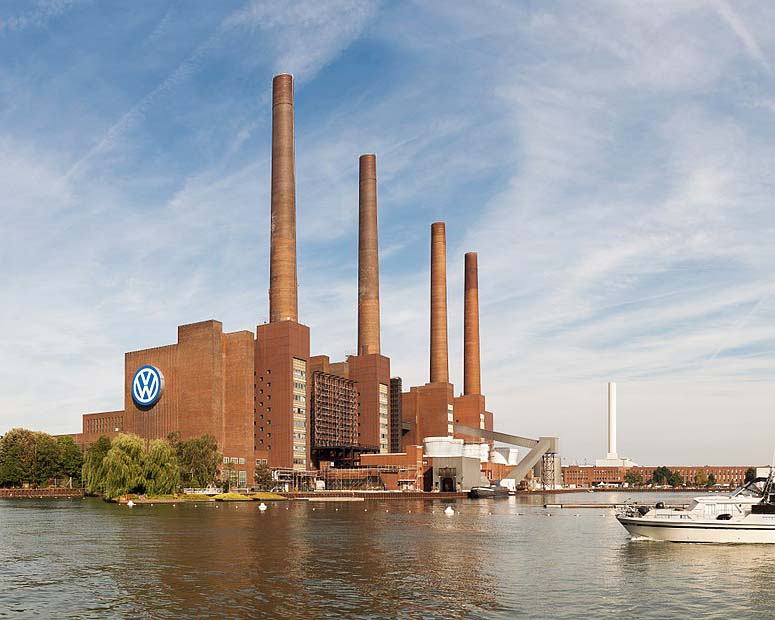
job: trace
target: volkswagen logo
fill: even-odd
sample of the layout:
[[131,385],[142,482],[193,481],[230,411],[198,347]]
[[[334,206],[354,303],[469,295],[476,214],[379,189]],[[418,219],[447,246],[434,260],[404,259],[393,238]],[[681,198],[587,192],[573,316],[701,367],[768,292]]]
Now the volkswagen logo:
[[160,370],[150,365],[146,365],[139,368],[135,373],[132,382],[132,397],[137,406],[145,408],[153,406],[158,401],[162,394],[164,387],[164,377]]

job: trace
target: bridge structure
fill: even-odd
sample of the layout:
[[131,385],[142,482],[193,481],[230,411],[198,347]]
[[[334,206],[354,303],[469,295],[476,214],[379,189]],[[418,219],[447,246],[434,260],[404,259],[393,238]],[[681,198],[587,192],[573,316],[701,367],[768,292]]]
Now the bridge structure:
[[562,473],[559,452],[559,438],[550,436],[533,439],[469,426],[464,424],[454,423],[454,431],[459,434],[488,440],[529,449],[526,455],[520,459],[514,470],[505,479],[514,479],[518,485],[528,473],[538,465],[541,482],[544,488],[556,488],[562,485]]

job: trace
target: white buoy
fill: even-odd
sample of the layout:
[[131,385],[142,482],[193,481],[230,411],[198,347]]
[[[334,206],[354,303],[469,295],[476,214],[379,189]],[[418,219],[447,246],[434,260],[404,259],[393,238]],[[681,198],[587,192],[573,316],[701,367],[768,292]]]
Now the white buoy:
[[131,508],[135,506],[135,504],[132,499],[128,500],[127,505],[130,509]]
[[445,512],[446,515],[454,515],[455,513],[454,509],[450,506],[447,506],[444,512]]
[[260,511],[263,512],[267,510],[267,507],[262,501],[258,507]]

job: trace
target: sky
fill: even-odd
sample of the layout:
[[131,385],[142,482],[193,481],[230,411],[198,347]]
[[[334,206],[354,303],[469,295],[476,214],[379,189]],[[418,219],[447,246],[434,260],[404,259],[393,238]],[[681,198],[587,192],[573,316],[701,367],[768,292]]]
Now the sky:
[[463,253],[479,252],[483,390],[497,430],[527,436],[557,435],[567,463],[606,456],[606,381],[618,384],[618,452],[642,464],[766,464],[775,450],[775,243],[775,30],[775,4],[740,0],[433,2],[227,0],[216,3],[173,1],[6,0],[0,4],[0,243],[0,433],[16,425],[56,433],[79,432],[82,413],[123,408],[123,352],[174,343],[177,325],[217,318],[228,331],[253,329],[268,316],[270,93],[274,73],[295,74],[297,198],[300,321],[311,327],[313,353],[340,359],[355,352],[357,296],[357,159],[361,153],[376,152],[378,161],[383,352],[406,387],[428,382],[430,223],[447,222],[450,375],[458,393],[462,384]]

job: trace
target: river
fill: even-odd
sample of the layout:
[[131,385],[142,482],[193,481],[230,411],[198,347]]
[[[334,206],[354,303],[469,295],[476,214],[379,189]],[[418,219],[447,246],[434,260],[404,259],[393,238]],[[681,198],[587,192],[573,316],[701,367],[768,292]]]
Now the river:
[[[444,618],[680,618],[772,617],[775,613],[775,548],[768,546],[713,546],[631,541],[608,509],[543,509],[543,502],[614,502],[636,494],[603,492],[490,500],[426,501],[422,500],[312,503],[303,501],[274,503],[262,514],[255,503],[209,503],[126,507],[95,500],[0,500],[0,618]],[[682,494],[642,494],[641,501],[678,501]],[[452,517],[443,512],[448,504],[457,511]]]

